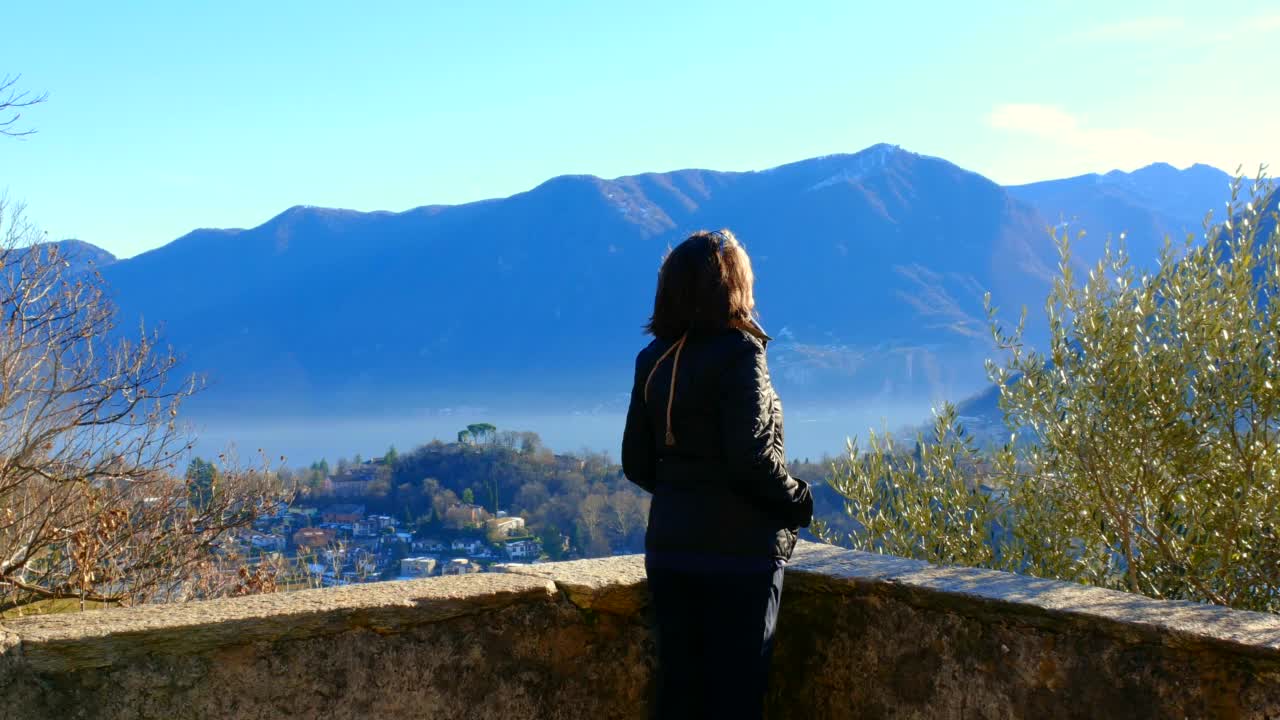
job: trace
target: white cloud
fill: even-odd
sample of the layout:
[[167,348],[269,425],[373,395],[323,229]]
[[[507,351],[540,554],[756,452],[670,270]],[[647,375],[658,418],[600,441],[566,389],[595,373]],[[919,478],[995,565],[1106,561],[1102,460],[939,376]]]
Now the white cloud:
[[1039,104],[1015,104],[998,105],[988,117],[988,124],[995,128],[1054,138],[1075,138],[1081,131],[1078,123],[1075,118],[1058,107]]
[[1214,25],[1194,24],[1179,16],[1147,16],[1096,25],[1066,38],[1067,42],[1128,43],[1140,42],[1163,45],[1172,48],[1191,48],[1225,44],[1237,44],[1248,43],[1280,31],[1280,14],[1271,13],[1251,16]]
[[1154,39],[1180,34],[1187,26],[1186,20],[1180,17],[1164,16],[1152,16],[1102,24],[1090,28],[1078,34],[1077,39],[1101,41],[1121,40],[1126,41]]
[[1187,154],[1187,143],[1173,141],[1136,128],[1112,127],[1094,127],[1083,124],[1077,117],[1056,106],[1039,104],[1005,104],[996,107],[988,117],[988,125],[997,129],[1033,137],[1116,166],[1138,165],[1158,159],[1176,164],[1175,158],[1181,158]]
[[1259,150],[1266,156],[1273,155],[1270,141],[1249,144],[1242,137],[1226,142],[1187,137],[1171,137],[1133,127],[1093,125],[1058,106],[1032,103],[1015,103],[996,106],[987,117],[987,124],[992,128],[1039,142],[1045,155],[1064,159],[1080,172],[1103,171],[1116,168],[1129,170],[1155,162],[1166,162],[1182,168],[1198,162],[1212,164],[1230,172],[1240,163],[1253,166],[1267,157],[1259,157]]
[[1212,32],[1203,33],[1195,44],[1205,45],[1220,44],[1237,44],[1242,45],[1242,50],[1249,49],[1248,45],[1264,37],[1268,37],[1280,31],[1280,14],[1273,14],[1249,17],[1225,27]]

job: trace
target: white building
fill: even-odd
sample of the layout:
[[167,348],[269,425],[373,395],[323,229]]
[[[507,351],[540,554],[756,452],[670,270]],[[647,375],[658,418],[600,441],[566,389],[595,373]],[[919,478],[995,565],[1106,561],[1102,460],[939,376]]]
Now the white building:
[[416,552],[418,551],[435,552],[443,552],[449,548],[444,543],[435,538],[426,538],[421,540],[416,540],[411,543],[411,549]]
[[536,540],[530,539],[522,539],[509,541],[504,544],[507,555],[512,559],[532,559],[541,556],[541,546]]
[[386,515],[371,515],[366,519],[374,526],[375,530],[380,531],[389,527],[393,528],[398,525],[398,521],[393,517]]
[[461,575],[480,572],[481,570],[478,564],[464,558],[455,558],[446,563],[442,570],[442,575]]
[[460,538],[454,540],[451,545],[452,550],[464,552],[469,555],[477,555],[482,551],[485,545],[484,541],[480,539],[464,539]]
[[280,551],[284,550],[286,543],[285,538],[279,535],[271,534],[255,534],[250,537],[250,544],[254,547],[266,551]]
[[403,577],[426,577],[434,574],[438,563],[438,559],[431,556],[419,556],[421,557],[405,558],[400,561],[400,575]]
[[525,522],[523,518],[518,516],[495,517],[485,521],[486,529],[491,537],[509,537],[523,533],[525,529]]

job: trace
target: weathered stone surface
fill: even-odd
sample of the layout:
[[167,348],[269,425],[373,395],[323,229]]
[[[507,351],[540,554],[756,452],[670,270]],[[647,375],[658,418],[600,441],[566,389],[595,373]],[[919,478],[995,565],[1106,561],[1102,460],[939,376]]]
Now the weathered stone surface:
[[411,626],[499,608],[518,602],[550,600],[557,592],[553,584],[532,578],[491,574],[478,574],[423,580],[382,583],[171,605],[156,605],[82,613],[36,616],[7,623],[8,630],[20,636],[25,661],[39,672],[67,672],[82,668],[112,665],[133,656],[159,654],[191,654],[239,643],[318,637],[360,628],[387,635]]
[[940,568],[913,561],[808,544],[799,550],[787,577],[770,701],[771,717],[968,718],[1280,718],[1280,650],[1276,645],[1280,618],[1187,603],[1165,603],[1123,593],[968,568]]
[[[6,623],[0,630],[0,718],[374,718],[645,718],[654,663],[642,558],[633,556],[506,568],[508,572],[29,619]],[[951,568],[803,543],[786,577],[768,715],[776,718],[1280,718],[1280,617],[1185,603],[1166,603],[1116,592],[979,570]]]
[[1123,637],[1146,636],[1170,645],[1229,645],[1235,652],[1280,657],[1280,616],[1231,609],[1219,606],[1178,601],[1163,601],[1118,591],[975,568],[933,566],[920,561],[849,550],[813,543],[801,543],[788,570],[788,587],[807,591],[839,593],[864,592],[867,585],[882,585],[885,591],[897,590],[899,596],[922,604],[955,609],[962,605],[979,614],[996,614],[999,620],[1014,618],[1033,624],[1038,616],[1047,617],[1040,624],[1080,623],[1092,629]]
[[27,619],[6,625],[21,642],[0,655],[0,718],[331,718],[511,718],[630,717],[645,706],[652,663],[651,635],[640,617],[603,616],[591,618],[563,599],[548,580],[520,575],[485,574],[188,604]]
[[649,603],[643,556],[629,555],[608,558],[527,565],[505,565],[500,567],[505,572],[549,579],[578,607],[595,611],[628,615],[637,613]]

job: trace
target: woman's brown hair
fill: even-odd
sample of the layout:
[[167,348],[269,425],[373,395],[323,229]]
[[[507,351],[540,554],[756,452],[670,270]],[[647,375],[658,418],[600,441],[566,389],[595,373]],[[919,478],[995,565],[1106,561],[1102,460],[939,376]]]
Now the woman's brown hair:
[[689,331],[712,331],[738,326],[749,326],[754,322],[755,312],[753,292],[754,278],[749,258],[744,248],[728,229],[695,232],[668,253],[660,268],[653,314],[644,329],[659,339],[673,341]]

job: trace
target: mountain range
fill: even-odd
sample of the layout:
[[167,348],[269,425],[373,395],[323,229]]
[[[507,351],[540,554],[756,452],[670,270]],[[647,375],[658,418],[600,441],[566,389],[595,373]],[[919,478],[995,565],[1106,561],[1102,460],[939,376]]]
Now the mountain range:
[[494,405],[616,406],[625,399],[663,253],[694,229],[730,227],[753,255],[762,323],[777,340],[769,349],[772,374],[788,400],[839,405],[875,398],[926,399],[960,396],[983,386],[982,360],[991,352],[981,298],[986,290],[1011,320],[1025,304],[1034,323],[1058,260],[1047,228],[1066,219],[1089,232],[1078,251],[1084,260],[1097,254],[1107,233],[1125,232],[1135,261],[1151,263],[1163,235],[1194,231],[1205,211],[1223,206],[1230,178],[1202,164],[1180,171],[1166,165],[1006,188],[942,159],[879,144],[857,153],[824,156],[752,173],[688,170],[606,179],[582,175],[557,177],[515,196],[452,206],[429,205],[394,214],[295,206],[251,230],[200,229],[131,259],[117,260],[84,242],[75,246],[99,267],[121,312],[122,326],[159,325],[192,370],[206,373],[211,383],[201,406],[208,412],[298,414],[339,413],[465,402]]
[[1181,171],[1166,163],[1157,163],[1130,173],[1117,171],[1009,187],[1010,194],[1036,207],[1046,219],[1060,227],[1065,226],[1073,239],[1083,231],[1086,239],[1078,243],[1080,260],[1091,263],[1099,258],[1107,240],[1117,241],[1123,232],[1126,246],[1132,257],[1143,262],[1157,258],[1166,236],[1178,241],[1188,234],[1202,233],[1206,214],[1212,211],[1220,218],[1230,194],[1231,177],[1222,171],[1200,163]]

